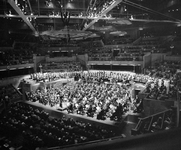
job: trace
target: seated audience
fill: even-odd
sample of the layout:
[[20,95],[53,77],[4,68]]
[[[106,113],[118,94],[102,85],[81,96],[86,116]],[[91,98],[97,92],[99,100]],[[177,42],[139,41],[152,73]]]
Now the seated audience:
[[45,147],[64,146],[67,145],[74,144],[91,141],[103,139],[121,135],[118,130],[112,127],[104,126],[100,126],[94,125],[90,123],[85,123],[80,121],[74,120],[71,118],[67,118],[64,116],[61,118],[57,118],[49,117],[49,114],[43,110],[38,109],[31,106],[27,104],[21,103],[12,104],[10,109],[4,117],[0,121],[0,131],[1,135],[5,137],[6,140],[4,140],[2,146],[7,146],[8,148],[12,147],[16,148],[21,147],[21,149],[33,150],[38,147]]

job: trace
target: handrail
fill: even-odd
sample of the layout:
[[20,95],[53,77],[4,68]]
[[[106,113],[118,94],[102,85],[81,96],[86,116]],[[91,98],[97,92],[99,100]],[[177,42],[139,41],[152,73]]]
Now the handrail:
[[15,87],[13,84],[11,84],[12,86],[17,92],[21,97],[22,95],[22,93],[16,88]]
[[136,126],[135,129],[137,130],[139,127],[142,121],[140,118],[139,119],[138,117],[139,121]]
[[154,117],[161,115],[163,115],[162,122],[160,129],[164,128],[163,127],[165,117],[167,112],[171,111],[173,109],[168,109],[166,110],[165,110],[161,112],[154,114],[153,115],[142,118],[139,118],[139,120],[135,128],[131,130],[132,132],[132,134],[139,133],[141,129],[142,125],[144,122],[145,120],[146,122],[146,120],[151,118],[149,125],[149,126],[146,131],[150,131],[150,129],[154,119]]
[[164,112],[162,121],[161,125],[161,129],[163,129],[164,119],[165,121],[166,112],[165,114]]
[[143,119],[147,119],[153,116],[153,117],[158,115],[162,115],[160,114],[165,113],[171,111],[173,109],[169,109],[165,110],[161,112],[154,114],[153,115],[142,118],[139,119],[145,120]]
[[153,118],[155,117],[152,116],[149,126],[147,130],[149,132],[152,124],[153,122]]

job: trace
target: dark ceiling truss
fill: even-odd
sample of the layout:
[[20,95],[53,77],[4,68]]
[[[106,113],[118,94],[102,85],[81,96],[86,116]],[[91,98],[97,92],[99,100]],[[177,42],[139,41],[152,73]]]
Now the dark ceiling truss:
[[[61,18],[61,15],[56,16],[52,15],[24,15],[24,16],[38,19],[43,18],[47,18],[45,19],[52,18]],[[86,18],[88,17],[82,16],[82,17],[70,15],[70,19],[90,19],[88,20],[94,19],[94,17]],[[0,17],[6,17],[9,18],[7,17],[12,18],[21,18],[21,16],[17,15],[0,15]],[[102,17],[99,19],[104,20],[111,20],[116,18],[111,17],[113,18],[106,18]]]
[[68,26],[70,21],[70,14],[67,10],[66,12],[61,12],[61,18],[64,26]]
[[[84,1],[75,0],[73,1],[80,2],[80,5],[78,5],[73,9],[65,9],[65,7],[67,0],[46,0],[53,3],[55,7],[51,8],[47,7],[44,3],[45,0],[8,0],[3,2],[3,8],[5,13],[0,13],[0,17],[7,18],[12,18],[8,20],[12,20],[16,18],[21,18],[30,28],[34,32],[49,30],[49,28],[53,29],[52,23],[54,25],[54,29],[62,29],[62,23],[65,27],[65,23],[61,20],[62,16],[61,17],[61,12],[65,13],[66,11],[71,13],[68,17],[70,22],[70,27],[74,28],[76,22],[76,29],[82,29],[83,31],[88,30],[94,29],[97,27],[91,28],[91,26],[99,21],[100,25],[102,23],[105,25],[108,21],[110,25],[114,25],[117,27],[121,25],[126,25],[120,22],[125,22],[125,18],[131,22],[137,22],[135,23],[141,22],[145,23],[152,22],[176,23],[180,25],[181,21],[180,20],[166,15],[146,7],[145,5],[141,5],[134,3],[134,0],[82,0]],[[134,6],[134,10],[138,9],[140,14],[134,14],[134,11],[129,10],[129,12],[122,13],[118,8],[122,8],[125,5],[133,8]],[[114,4],[109,6],[104,10],[102,10],[106,4],[112,1],[114,1]],[[163,18],[154,18],[154,16],[149,18],[150,14],[159,15]],[[142,18],[141,15],[142,12],[147,12],[148,17]],[[111,11],[112,17],[105,16]],[[22,11],[22,6],[20,6],[23,2],[25,11]],[[16,5],[16,1],[20,2],[20,5]],[[79,16],[80,12],[84,13],[81,17],[80,14]],[[113,15],[115,13],[119,14],[119,16]],[[90,16],[93,14],[97,14],[97,16]],[[136,17],[131,18],[132,14]],[[82,26],[80,25],[81,21],[83,22]],[[116,21],[120,23],[111,23]],[[104,20],[100,22],[99,20]],[[11,10],[11,13],[8,11]],[[7,5],[7,7],[4,6]]]
[[13,0],[8,0],[8,2],[18,14],[23,20],[30,28],[34,33],[38,33],[37,32],[34,26],[32,25],[33,19],[30,17],[25,16],[24,14],[18,6],[18,4],[15,4],[17,3]]
[[31,5],[30,0],[27,0],[31,13],[33,12],[32,9]]
[[[89,22],[88,19],[91,18],[91,13],[92,14],[96,14],[99,10],[100,12],[102,5],[103,7],[104,1],[103,0],[99,1],[101,0],[90,0],[88,7],[85,13],[80,15],[86,18],[82,21],[81,27],[83,30],[85,23]],[[92,16],[93,20],[94,18],[94,16]]]
[[106,6],[103,5],[102,11],[98,13],[98,14],[95,18],[95,19],[90,22],[84,26],[86,27],[83,28],[83,32],[84,31],[88,29],[100,19],[104,16],[115,7],[120,3],[123,1],[121,0],[113,0],[108,3],[106,3]]
[[163,18],[164,16],[165,20],[167,19],[177,22],[181,22],[181,20],[175,18],[164,14],[154,10],[147,7],[145,7],[141,5],[139,5],[135,3],[128,0],[124,0],[123,3],[131,6],[139,9],[149,13],[152,14],[156,14],[154,15],[161,16]]
[[[90,10],[92,5],[93,0],[90,0],[89,4],[85,13],[85,16],[88,16]],[[83,28],[83,26],[86,21],[87,17],[85,17],[85,20],[84,18],[81,24],[80,28]],[[83,17],[84,16],[82,12],[81,12],[80,16]]]

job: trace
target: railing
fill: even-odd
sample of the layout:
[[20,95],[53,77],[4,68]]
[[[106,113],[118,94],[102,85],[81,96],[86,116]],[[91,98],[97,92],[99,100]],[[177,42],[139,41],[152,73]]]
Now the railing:
[[166,110],[162,112],[156,114],[143,118],[139,118],[139,120],[136,127],[135,128],[131,130],[131,134],[133,135],[137,135],[143,133],[148,133],[152,132],[151,130],[154,122],[156,122],[159,118],[159,117],[163,118],[161,120],[161,125],[156,129],[161,130],[165,129],[163,128],[164,126],[164,122],[166,117],[169,113],[173,113],[173,110],[171,109],[167,109],[169,110]]
[[114,58],[113,59],[110,55],[110,57],[106,57],[105,55],[105,57],[103,56],[99,57],[101,56],[98,56],[94,57],[89,57],[89,61],[143,61],[143,57],[141,56],[133,56],[135,57],[131,56],[117,56]]
[[139,44],[140,40],[141,42],[141,37],[140,37],[134,41],[133,42],[132,44],[134,45]]

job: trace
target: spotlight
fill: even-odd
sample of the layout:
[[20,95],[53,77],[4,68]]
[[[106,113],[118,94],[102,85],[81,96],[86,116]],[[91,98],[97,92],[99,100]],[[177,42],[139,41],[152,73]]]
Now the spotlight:
[[181,23],[179,23],[178,22],[177,27],[181,27]]
[[47,0],[44,2],[47,7],[50,8],[54,8],[54,6],[52,2]]
[[39,37],[39,33],[37,32],[34,33],[35,37]]

